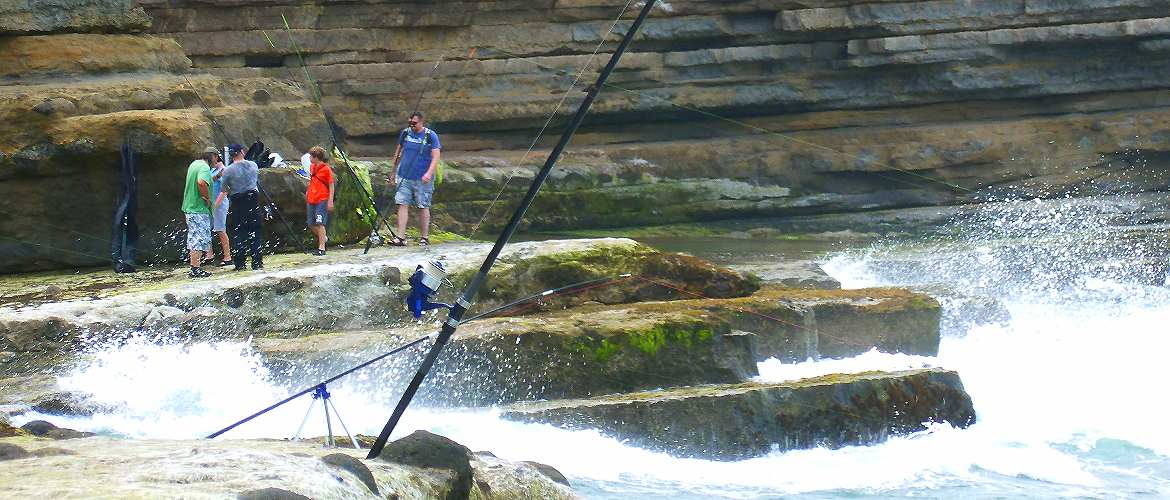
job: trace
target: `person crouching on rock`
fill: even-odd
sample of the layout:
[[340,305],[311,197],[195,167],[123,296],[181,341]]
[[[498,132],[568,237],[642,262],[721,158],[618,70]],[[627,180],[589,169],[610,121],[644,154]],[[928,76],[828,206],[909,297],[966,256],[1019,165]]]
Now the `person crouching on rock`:
[[227,196],[229,201],[228,205],[227,224],[230,234],[235,271],[244,270],[247,253],[251,254],[252,260],[251,267],[254,271],[263,269],[261,252],[263,241],[263,230],[261,214],[258,202],[258,189],[257,185],[258,171],[257,163],[244,159],[244,147],[238,144],[233,144],[228,147],[232,162],[222,174],[222,190],[219,198]]
[[[413,205],[419,209],[420,245],[428,245],[431,200],[434,188],[434,178],[441,151],[441,143],[437,134],[423,125],[424,118],[421,113],[415,112],[410,116],[408,128],[403,129],[399,136],[394,157],[394,168],[388,180],[391,186],[397,185],[394,202],[398,205],[397,220],[398,235],[404,235],[408,221],[409,205]],[[395,246],[404,246],[407,242],[397,235],[389,243]]]
[[316,146],[309,149],[310,161],[309,173],[310,177],[306,194],[307,210],[307,225],[317,238],[317,248],[313,255],[324,256],[327,239],[326,227],[330,215],[334,209],[335,181],[332,169],[326,162],[326,153],[323,148]]
[[204,150],[202,157],[191,162],[188,167],[182,204],[187,228],[187,246],[190,267],[189,278],[200,278],[211,275],[201,267],[204,252],[210,247],[211,237],[211,213],[210,188],[212,181],[210,167],[218,158],[217,150],[211,146]]

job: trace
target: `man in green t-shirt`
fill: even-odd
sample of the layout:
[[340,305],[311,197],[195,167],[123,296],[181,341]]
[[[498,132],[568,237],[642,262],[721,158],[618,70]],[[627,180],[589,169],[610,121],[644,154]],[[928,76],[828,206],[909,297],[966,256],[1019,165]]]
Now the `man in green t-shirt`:
[[209,147],[204,150],[202,158],[195,160],[189,164],[186,177],[182,208],[185,215],[187,228],[187,245],[191,268],[189,274],[190,278],[199,278],[211,275],[201,268],[202,255],[209,247],[211,240],[211,214],[210,187],[212,183],[210,165],[217,163],[219,156],[215,148]]

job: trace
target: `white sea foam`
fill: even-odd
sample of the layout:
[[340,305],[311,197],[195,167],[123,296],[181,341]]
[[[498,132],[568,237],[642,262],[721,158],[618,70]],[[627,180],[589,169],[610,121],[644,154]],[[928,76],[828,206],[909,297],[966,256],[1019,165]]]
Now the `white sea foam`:
[[[1148,258],[1149,248],[1101,245],[1108,226],[1082,211],[1028,204],[989,208],[974,221],[956,221],[961,238],[876,247],[832,256],[824,267],[847,287],[884,285],[938,287],[996,299],[1011,315],[1006,321],[981,323],[977,318],[957,318],[965,330],[943,337],[937,358],[869,352],[855,358],[784,365],[772,360],[760,364],[760,381],[778,381],[830,373],[939,366],[958,371],[975,404],[979,422],[965,431],[938,424],[915,436],[897,437],[877,446],[791,451],[732,463],[679,458],[634,448],[591,431],[570,431],[543,425],[503,421],[492,411],[442,411],[411,407],[395,436],[420,428],[439,432],[476,449],[489,449],[503,458],[541,461],[558,467],[589,497],[635,498],[650,495],[747,498],[799,494],[958,496],[1095,496],[1134,493],[1170,496],[1170,432],[1165,432],[1167,366],[1163,358],[1170,349],[1170,289],[1143,283],[1141,272],[1126,263]],[[244,343],[165,345],[134,343],[96,353],[92,361],[60,381],[67,388],[92,392],[97,400],[120,408],[112,413],[77,419],[49,418],[75,428],[112,431],[135,437],[197,438],[289,394],[289,389],[272,385],[257,355]],[[369,401],[377,385],[369,381],[331,386],[335,403],[352,430],[376,434],[389,412],[385,397]],[[309,401],[304,398],[231,432],[227,437],[289,437],[300,423]],[[323,416],[316,412],[304,433],[317,436],[324,432]],[[963,315],[965,311],[949,308],[944,314]]]

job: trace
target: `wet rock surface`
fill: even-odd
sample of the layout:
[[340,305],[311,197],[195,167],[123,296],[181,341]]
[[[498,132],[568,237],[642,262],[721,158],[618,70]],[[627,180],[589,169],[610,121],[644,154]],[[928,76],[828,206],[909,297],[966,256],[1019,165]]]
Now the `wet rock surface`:
[[510,499],[533,498],[568,499],[577,497],[569,487],[555,482],[526,464],[510,462],[491,457],[468,456],[463,462],[470,489],[456,490],[449,470],[384,460],[364,460],[365,450],[324,449],[318,444],[279,441],[121,440],[99,437],[61,441],[51,441],[30,437],[0,438],[0,477],[22,477],[28,480],[0,482],[0,496],[22,498],[38,495],[56,497],[84,488],[86,498],[174,497],[261,498],[469,498],[493,498]]
[[878,443],[894,435],[903,435],[923,430],[928,422],[946,422],[962,429],[975,422],[975,412],[956,372],[931,369],[885,373],[873,372],[850,375],[833,375],[777,384],[747,384],[723,386],[704,386],[609,396],[593,399],[528,403],[509,407],[503,413],[504,418],[530,422],[544,422],[571,429],[596,428],[612,437],[676,456],[726,460],[742,459],[776,451],[818,447],[834,448]]
[[770,264],[755,264],[734,266],[737,270],[758,276],[763,282],[791,288],[803,288],[829,290],[841,289],[841,283],[827,274],[817,262],[807,261],[787,261]]
[[96,434],[89,432],[83,432],[65,428],[61,428],[49,422],[42,420],[35,420],[20,426],[22,430],[33,436],[56,440],[74,439],[94,436]]
[[[756,362],[775,357],[784,362],[847,357],[873,350],[929,356],[938,353],[940,308],[929,296],[898,289],[834,290],[823,291],[767,287],[748,297],[642,302],[618,305],[586,304],[558,312],[470,321],[462,325],[417,396],[427,404],[475,406],[541,399],[575,398],[655,388],[746,381],[757,374]],[[359,363],[437,329],[437,325],[414,325],[387,331],[338,332],[295,338],[257,339],[254,345],[281,381],[304,386],[331,373]],[[425,346],[382,361],[367,370],[379,379],[406,380],[421,358]]]
[[[269,260],[263,273],[234,273],[220,270],[212,279],[191,283],[180,270],[128,277],[96,272],[92,282],[69,276],[34,280],[31,289],[22,280],[6,282],[16,299],[56,286],[56,296],[69,295],[80,298],[38,304],[14,303],[0,309],[0,349],[15,355],[0,367],[0,373],[13,375],[39,371],[56,363],[59,356],[84,350],[90,346],[121,342],[149,332],[164,333],[174,341],[239,339],[255,336],[295,337],[327,330],[366,328],[396,324],[408,314],[400,304],[408,289],[402,282],[386,283],[387,276],[403,279],[422,261],[438,258],[446,263],[455,284],[461,288],[490,246],[482,243],[455,243],[410,249],[378,248],[364,256],[357,250],[331,253],[328,261],[306,256],[283,256]],[[573,281],[630,272],[646,275],[674,287],[725,296],[749,295],[759,285],[737,273],[690,257],[660,253],[629,240],[605,239],[523,243],[508,247],[480,305],[485,308]],[[671,289],[640,283],[632,287],[613,286],[599,293],[549,301],[546,306],[559,307],[594,299],[617,303],[665,297]],[[97,299],[80,299],[90,293]]]
[[467,498],[470,494],[474,481],[471,461],[476,457],[468,448],[442,436],[425,431],[415,431],[414,433],[388,444],[377,458],[385,461],[429,469],[444,469],[454,473],[452,484],[446,496],[448,500]]

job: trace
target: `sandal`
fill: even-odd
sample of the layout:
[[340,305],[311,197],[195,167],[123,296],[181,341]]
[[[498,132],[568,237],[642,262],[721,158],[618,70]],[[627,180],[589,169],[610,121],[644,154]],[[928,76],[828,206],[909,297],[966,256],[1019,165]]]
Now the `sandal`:
[[428,238],[424,237],[420,237],[418,241],[418,245],[421,246],[428,246],[429,242]]
[[400,237],[396,236],[388,240],[388,244],[392,246],[406,246],[406,241]]

